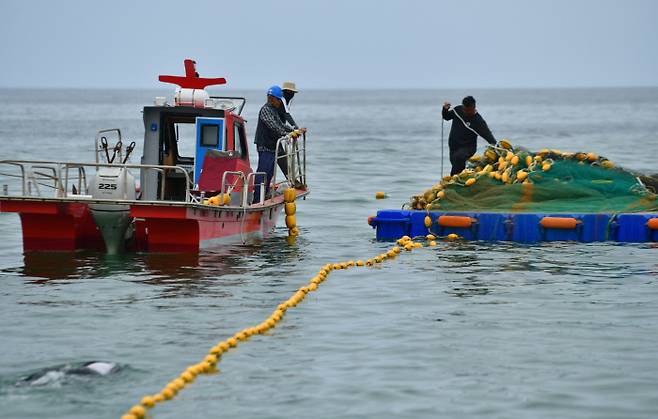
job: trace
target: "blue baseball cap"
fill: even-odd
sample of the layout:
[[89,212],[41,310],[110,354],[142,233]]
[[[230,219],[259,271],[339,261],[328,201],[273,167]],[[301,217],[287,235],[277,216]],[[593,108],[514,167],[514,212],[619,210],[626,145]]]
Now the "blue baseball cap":
[[277,85],[276,85],[269,87],[267,94],[268,96],[272,96],[276,98],[281,99],[283,98],[283,93],[281,87]]

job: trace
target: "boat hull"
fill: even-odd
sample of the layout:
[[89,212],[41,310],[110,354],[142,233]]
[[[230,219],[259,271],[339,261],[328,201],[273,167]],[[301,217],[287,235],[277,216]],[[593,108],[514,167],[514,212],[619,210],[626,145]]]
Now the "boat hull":
[[[129,207],[130,222],[134,231],[131,238],[126,244],[126,251],[143,252],[197,252],[203,248],[228,244],[252,244],[261,241],[273,232],[284,204],[283,196],[275,196],[262,204],[245,207],[216,206],[166,201],[141,201],[121,202]],[[48,251],[69,251],[83,250],[106,251],[105,243],[90,209],[90,204],[107,203],[106,201],[82,200],[59,198],[1,197],[0,202],[0,212],[14,212],[19,214],[23,232],[23,252]],[[298,196],[304,196],[308,191],[298,190]]]

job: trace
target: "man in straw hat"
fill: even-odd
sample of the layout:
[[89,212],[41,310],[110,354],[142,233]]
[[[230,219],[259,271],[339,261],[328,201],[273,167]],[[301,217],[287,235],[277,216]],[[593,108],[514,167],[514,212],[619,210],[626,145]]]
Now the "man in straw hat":
[[[293,98],[298,91],[294,82],[286,81],[282,83],[283,102],[283,106],[278,109],[282,120],[291,127],[303,133],[306,132],[306,128],[300,128],[295,121],[290,113],[290,105]],[[277,164],[285,176],[287,176],[288,162],[286,156],[278,160]],[[281,147],[279,151],[279,155],[283,155],[285,150]]]
[[282,83],[282,88],[284,100],[284,107],[279,110],[282,112],[282,119],[295,129],[300,129],[296,123],[292,117],[290,113],[290,105],[293,98],[298,91],[294,82],[287,81]]

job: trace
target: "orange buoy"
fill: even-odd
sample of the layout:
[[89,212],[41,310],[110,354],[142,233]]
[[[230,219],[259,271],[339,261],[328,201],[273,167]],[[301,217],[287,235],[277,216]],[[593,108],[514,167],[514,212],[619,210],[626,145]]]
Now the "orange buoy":
[[647,221],[647,227],[652,230],[658,230],[658,218],[653,218]]
[[540,225],[545,228],[558,229],[575,229],[579,223],[581,225],[581,221],[575,218],[571,217],[543,217],[540,222]]
[[443,227],[469,228],[470,228],[475,220],[470,217],[466,216],[455,216],[443,215],[438,217],[437,223]]

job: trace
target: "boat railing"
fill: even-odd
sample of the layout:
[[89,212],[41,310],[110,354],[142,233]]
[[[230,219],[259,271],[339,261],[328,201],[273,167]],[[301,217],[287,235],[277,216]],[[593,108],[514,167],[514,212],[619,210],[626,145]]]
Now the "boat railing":
[[287,172],[283,181],[277,183],[276,179],[277,171],[275,166],[272,182],[275,187],[286,183],[291,187],[306,187],[307,183],[306,174],[306,133],[302,131],[301,136],[294,136],[293,133],[299,133],[299,130],[282,137],[277,140],[275,151],[275,161],[277,165],[280,160],[284,160]]
[[[258,204],[263,204],[265,197],[265,189],[266,191],[265,185],[267,173],[263,172],[253,172],[248,174],[247,179],[246,177],[247,188],[254,186],[253,187],[255,192],[256,185],[257,187],[256,180],[256,176],[261,176],[259,177],[263,180],[257,184],[260,189],[259,200]],[[247,192],[248,194],[248,188]]]
[[[21,197],[47,197],[42,188],[54,190],[53,198],[71,198],[90,199],[88,182],[87,169],[98,171],[98,169],[103,168],[152,170],[164,175],[166,171],[181,172],[185,178],[186,187],[185,196],[185,202],[195,202],[199,201],[191,194],[192,183],[186,169],[180,166],[162,165],[127,164],[90,163],[54,161],[19,160],[0,160],[0,176],[12,179],[16,179],[16,183],[20,183]],[[165,182],[161,182],[159,193],[156,201],[165,201]],[[2,171],[3,167],[11,166],[18,169],[18,173],[9,173]],[[10,195],[9,183],[3,183],[2,195]],[[77,185],[75,192],[69,193],[69,182],[75,182],[71,186]],[[71,170],[77,170],[71,176]]]
[[[239,206],[243,207],[247,201],[247,196],[246,177],[242,171],[225,171],[222,176],[222,179],[220,192],[222,195],[226,193],[230,196],[233,191],[238,185],[238,181],[242,181],[241,197],[241,201]],[[229,175],[235,176],[235,179],[227,186],[227,176]]]

